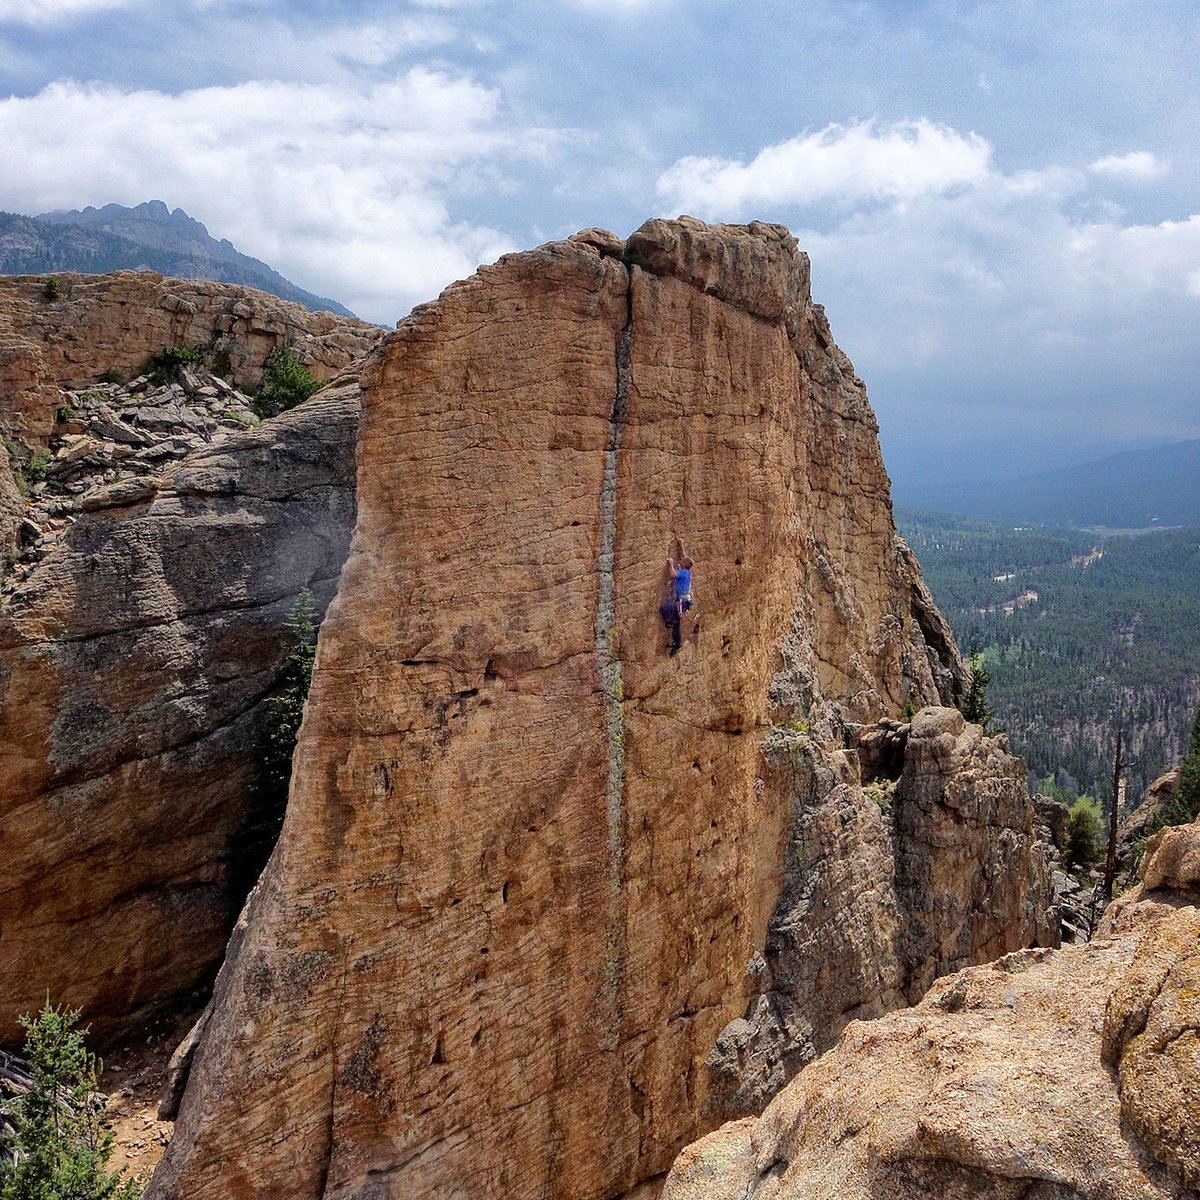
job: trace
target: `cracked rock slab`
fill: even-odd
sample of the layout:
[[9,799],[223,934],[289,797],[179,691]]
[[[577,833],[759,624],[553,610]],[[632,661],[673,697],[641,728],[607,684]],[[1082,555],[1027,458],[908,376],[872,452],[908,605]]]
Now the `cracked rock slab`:
[[943,979],[916,1008],[848,1026],[837,1048],[806,1068],[756,1121],[727,1125],[680,1156],[663,1192],[663,1200],[871,1200],[931,1194],[947,1200],[1019,1200],[1030,1195],[1087,1200],[1162,1200],[1183,1195],[1165,1169],[1123,1135],[1121,1102],[1097,1051],[1106,1000],[1133,957],[1129,945],[1109,942],[1076,949],[1026,952]]
[[[1103,1058],[1118,1070],[1122,1115],[1159,1160],[1175,1168],[1188,1188],[1200,1188],[1200,912],[1188,906],[1154,924],[1140,944],[1128,973],[1108,1000],[1104,1024]],[[1193,827],[1179,831],[1194,843],[1200,842]]]

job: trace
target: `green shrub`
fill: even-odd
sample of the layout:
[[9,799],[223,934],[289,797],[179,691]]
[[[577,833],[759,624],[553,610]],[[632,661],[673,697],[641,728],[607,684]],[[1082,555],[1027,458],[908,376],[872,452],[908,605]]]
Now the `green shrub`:
[[28,498],[32,484],[45,479],[51,456],[48,450],[34,451],[15,439],[6,435],[3,439],[3,445],[9,456],[14,481],[21,496]]
[[123,375],[120,371],[114,368],[108,368],[99,377],[98,382],[111,384],[122,385],[125,381]]
[[144,367],[144,372],[150,375],[153,382],[160,385],[177,380],[181,369],[185,366],[201,363],[206,355],[202,348],[182,346],[166,347],[152,355]]
[[291,344],[285,342],[276,347],[266,361],[258,393],[254,401],[254,410],[259,417],[265,419],[292,408],[310,397],[321,385],[302,364]]
[[59,281],[57,276],[51,275],[45,279],[43,286],[43,295],[46,300],[53,300],[59,297]]
[[39,482],[45,479],[48,467],[51,460],[50,450],[42,450],[32,455],[25,464],[24,473],[31,482]]
[[1105,848],[1103,820],[1099,807],[1091,797],[1081,796],[1072,804],[1068,815],[1066,844],[1064,848],[1064,862],[1068,869],[1078,873],[1087,869],[1098,861]]
[[27,1035],[24,1051],[32,1067],[33,1086],[5,1103],[16,1131],[7,1150],[15,1161],[0,1158],[0,1200],[135,1200],[140,1192],[134,1181],[106,1168],[115,1140],[104,1119],[104,1103],[97,1090],[101,1064],[84,1046],[85,1031],[77,1027],[79,1012],[47,1005],[35,1017],[20,1018]]
[[894,791],[879,781],[875,781],[864,785],[863,793],[866,798],[874,801],[885,815],[892,811],[894,796]]

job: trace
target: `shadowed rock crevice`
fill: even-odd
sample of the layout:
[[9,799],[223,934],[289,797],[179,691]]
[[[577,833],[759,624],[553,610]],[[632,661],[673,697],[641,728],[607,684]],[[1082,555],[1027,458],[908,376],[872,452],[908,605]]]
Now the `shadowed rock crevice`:
[[626,959],[624,904],[626,819],[625,808],[625,691],[616,623],[615,561],[620,510],[619,479],[621,439],[628,408],[633,342],[632,279],[628,279],[625,322],[615,335],[615,388],[604,450],[604,465],[599,514],[600,541],[596,567],[598,590],[596,613],[596,666],[603,694],[607,754],[607,782],[605,800],[607,840],[607,874],[611,917],[605,937],[604,983],[601,1000],[609,1014],[608,1046],[615,1048],[620,1042],[621,978]]

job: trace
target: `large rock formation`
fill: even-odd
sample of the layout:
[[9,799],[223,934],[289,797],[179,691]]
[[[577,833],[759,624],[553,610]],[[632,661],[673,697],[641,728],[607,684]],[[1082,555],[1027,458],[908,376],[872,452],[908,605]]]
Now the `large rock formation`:
[[348,547],[354,512],[354,454],[359,406],[358,378],[351,376],[289,413],[195,452],[163,476],[136,475],[85,491],[81,515],[44,553],[0,610],[0,823],[4,831],[5,868],[0,883],[0,1043],[22,1040],[15,1018],[51,999],[81,1007],[98,1036],[130,1023],[140,1009],[210,980],[249,883],[237,884],[246,828],[256,820],[246,797],[263,719],[261,700],[274,688],[287,649],[283,625],[306,587],[322,608],[331,596]]
[[[892,800],[888,777],[863,790],[857,726],[953,698],[963,679],[956,649],[893,525],[875,423],[860,382],[809,296],[807,260],[780,226],[709,227],[687,220],[649,223],[626,242],[599,230],[502,260],[414,312],[391,338],[366,395],[359,451],[359,514],[349,560],[322,633],[284,832],[233,939],[169,1151],[149,1191],[155,1197],[618,1196],[662,1175],[682,1144],[730,1104],[729,1068],[705,1064],[721,1031],[783,975],[837,976],[837,1012],[899,1003],[941,968],[1035,938],[1039,888],[1027,798],[1022,809],[1001,749],[942,711],[917,719],[907,793]],[[669,659],[659,612],[664,559],[678,536],[695,556],[699,613],[680,654]],[[764,969],[769,928],[800,959]],[[814,947],[799,928],[823,908],[828,940]],[[935,936],[932,910],[941,902],[950,928]],[[746,1060],[764,1058],[751,1031]],[[837,965],[848,945],[860,966]]]
[[848,1028],[837,1048],[805,1070],[758,1118],[733,1122],[686,1149],[672,1169],[662,1200],[875,1200],[932,1195],[949,1199],[1016,1200],[1020,1197],[1141,1200],[1195,1195],[1200,1181],[1200,898],[1200,824],[1157,833],[1147,847],[1143,883],[1111,909],[1096,939],[1084,947],[1022,952],[938,982],[919,1007]]
[[[20,1040],[16,1013],[52,998],[83,1006],[96,1034],[104,1035],[148,1005],[210,980],[248,883],[235,877],[251,867],[241,832],[253,820],[246,791],[262,720],[261,701],[275,685],[285,651],[283,622],[306,586],[328,601],[348,545],[354,510],[354,456],[359,398],[354,367],[385,334],[376,327],[319,313],[243,288],[124,271],[107,277],[0,278],[0,428],[19,468],[20,492],[6,452],[0,451],[0,799],[8,869],[0,886],[0,939],[6,969],[0,979],[0,1041]],[[343,383],[291,415],[245,434],[255,420],[238,388],[257,385],[267,356],[288,342],[320,380],[351,368]],[[144,376],[125,387],[97,382],[110,371],[125,379],[170,346],[202,349],[227,380],[188,369],[160,387]]]

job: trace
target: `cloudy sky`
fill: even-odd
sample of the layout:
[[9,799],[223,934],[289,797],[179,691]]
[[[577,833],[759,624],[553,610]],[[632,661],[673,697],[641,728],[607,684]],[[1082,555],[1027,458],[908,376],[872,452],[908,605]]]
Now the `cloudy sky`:
[[162,198],[312,291],[338,298],[365,317],[389,324],[482,261],[596,224],[627,234],[650,215],[784,221],[813,258],[814,293],[870,390],[895,481],[1007,474],[1200,435],[1200,87],[1200,16],[1192,0],[763,0],[0,0],[0,209],[23,213]]

